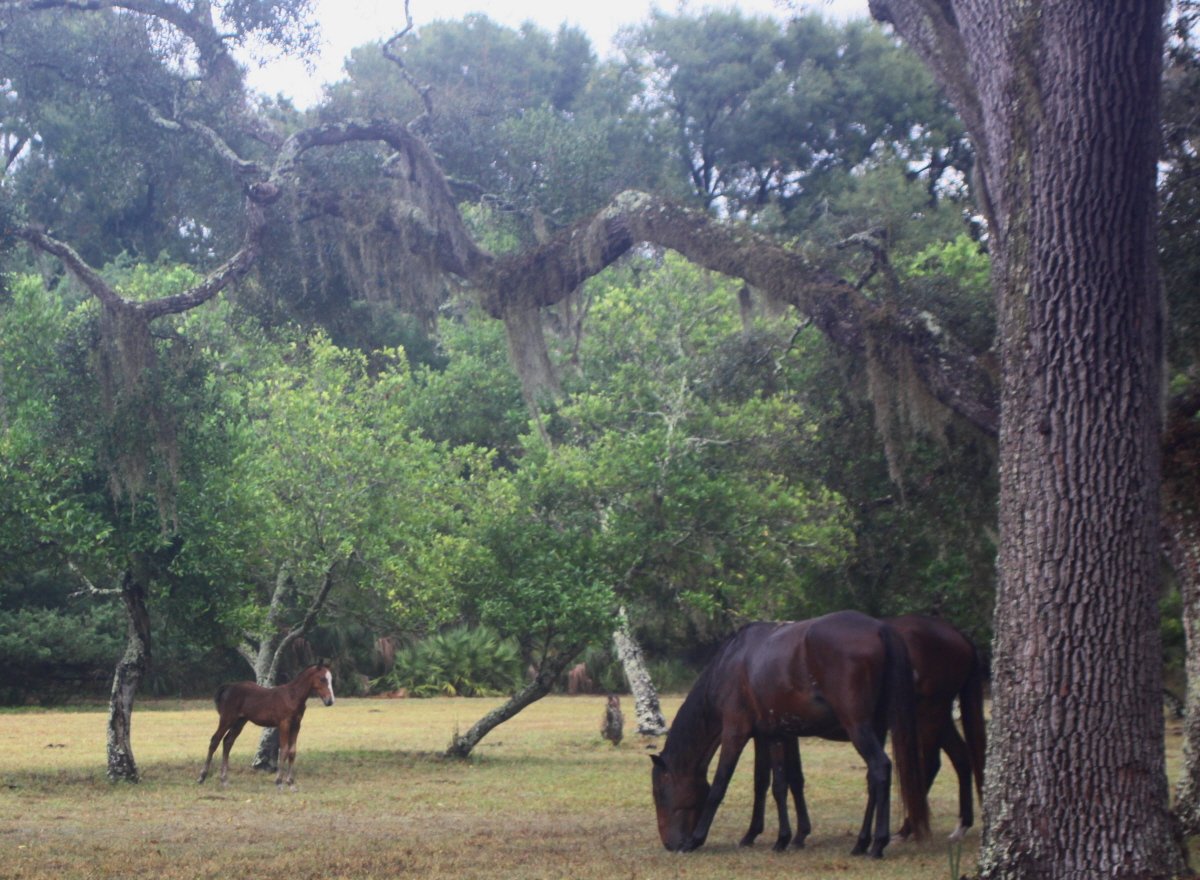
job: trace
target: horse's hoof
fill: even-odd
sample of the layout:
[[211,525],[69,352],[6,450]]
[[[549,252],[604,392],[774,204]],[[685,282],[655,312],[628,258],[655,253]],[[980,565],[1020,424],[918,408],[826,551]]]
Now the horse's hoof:
[[947,840],[954,842],[960,841],[964,839],[966,834],[967,828],[960,823],[952,833],[948,836]]
[[859,843],[861,844],[856,844],[854,848],[850,852],[850,856],[862,856],[867,853],[867,849],[866,845]]
[[791,848],[799,850],[805,848],[805,839],[798,838],[793,840],[790,844]]
[[756,838],[756,836],[746,835],[739,842],[739,847],[748,847],[753,846]]
[[782,852],[786,851],[788,843],[786,840],[778,840],[772,847],[773,851],[778,852]]

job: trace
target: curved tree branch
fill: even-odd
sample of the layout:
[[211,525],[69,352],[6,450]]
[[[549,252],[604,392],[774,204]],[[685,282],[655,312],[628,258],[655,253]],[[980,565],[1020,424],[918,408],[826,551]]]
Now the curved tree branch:
[[794,306],[836,345],[857,355],[867,355],[871,338],[889,338],[907,350],[915,372],[936,399],[990,436],[998,434],[999,412],[997,387],[985,359],[972,354],[941,329],[930,315],[871,300],[849,282],[811,264],[807,259],[766,236],[717,220],[708,215],[645,193],[625,192],[595,216],[570,227],[545,244],[516,255],[494,258],[464,276],[479,289],[480,304],[492,317],[505,318],[515,310],[553,305],[641,242],[671,248],[695,264],[748,282],[774,300]]

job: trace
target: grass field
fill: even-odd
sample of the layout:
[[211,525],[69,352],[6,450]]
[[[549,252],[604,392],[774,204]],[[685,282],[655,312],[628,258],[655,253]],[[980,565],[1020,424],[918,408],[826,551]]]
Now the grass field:
[[[744,756],[704,849],[690,855],[669,854],[659,843],[650,793],[646,742],[629,737],[616,749],[598,737],[603,697],[547,697],[492,733],[469,762],[446,762],[437,757],[456,727],[464,730],[498,701],[457,699],[401,700],[341,699],[329,709],[311,700],[299,742],[296,793],[277,793],[271,776],[247,768],[259,730],[249,726],[233,751],[229,787],[222,789],[215,775],[201,787],[195,783],[217,716],[210,702],[143,703],[133,714],[134,751],[144,780],[139,785],[110,785],[105,779],[104,711],[19,711],[0,713],[0,878],[374,878],[393,877],[713,879],[720,878],[950,878],[947,835],[955,826],[957,808],[953,774],[947,763],[931,795],[934,838],[922,844],[892,844],[881,863],[848,857],[865,805],[865,767],[849,745],[802,740],[802,752],[814,829],[806,850],[773,854],[774,806],[769,801],[767,829],[753,849],[735,846],[749,821],[751,756]],[[971,830],[962,853],[962,872],[974,868],[979,828]],[[1179,737],[1173,730],[1167,744],[1177,761]],[[678,706],[679,697],[663,700],[668,719]]]

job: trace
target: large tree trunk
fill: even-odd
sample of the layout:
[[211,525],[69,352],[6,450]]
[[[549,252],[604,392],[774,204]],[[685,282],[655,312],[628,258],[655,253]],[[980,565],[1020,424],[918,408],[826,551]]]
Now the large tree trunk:
[[516,715],[525,708],[550,693],[555,682],[575,656],[575,650],[560,654],[551,660],[544,661],[532,681],[517,691],[501,706],[487,713],[464,734],[454,734],[450,745],[442,755],[447,758],[466,759],[475,746],[493,729]]
[[1200,425],[1195,417],[1200,408],[1200,388],[1194,388],[1170,401],[1163,447],[1164,540],[1168,557],[1174,569],[1181,593],[1186,650],[1187,693],[1183,729],[1183,760],[1177,789],[1174,809],[1186,834],[1200,834]]
[[667,724],[660,707],[658,696],[646,666],[641,649],[630,630],[626,610],[622,607],[619,611],[619,625],[613,636],[618,659],[621,664],[634,701],[638,734],[656,736],[667,733]]
[[1163,4],[1144,0],[1045,0],[1039,3],[980,0],[871,0],[872,14],[895,25],[942,81],[972,134],[983,182],[982,203],[989,218],[999,303],[1002,368],[1000,544],[993,669],[993,703],[985,792],[981,874],[986,878],[1168,877],[1185,871],[1185,856],[1173,831],[1165,776],[1157,602],[1159,591],[1159,442],[1163,316],[1156,263],[1155,193]]
[[139,775],[131,746],[131,715],[136,693],[151,659],[151,637],[149,616],[146,604],[147,584],[131,571],[126,571],[122,577],[121,594],[127,617],[127,646],[114,672],[107,729],[107,777],[112,781],[139,782]]

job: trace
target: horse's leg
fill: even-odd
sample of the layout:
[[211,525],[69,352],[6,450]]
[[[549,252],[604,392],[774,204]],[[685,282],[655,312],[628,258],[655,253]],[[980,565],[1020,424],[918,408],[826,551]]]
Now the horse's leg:
[[220,778],[223,787],[228,785],[228,777],[229,757],[232,746],[247,722],[248,718],[242,717],[235,720],[229,728],[224,737],[222,762]]
[[968,748],[949,716],[941,729],[940,743],[949,758],[958,778],[960,809],[958,825],[948,838],[951,840],[960,840],[966,835],[966,830],[973,825],[973,801],[972,778]]
[[806,839],[812,829],[806,806],[804,795],[804,782],[798,738],[790,738],[784,741],[785,767],[788,783],[797,809],[797,832],[790,842],[793,848],[804,848]]
[[766,792],[772,770],[770,757],[766,743],[762,738],[756,737],[754,741],[755,749],[755,762],[754,769],[752,819],[748,830],[739,843],[740,846],[750,846],[763,830]]
[[[881,858],[884,850],[889,841],[890,808],[891,762],[883,748],[881,742],[870,723],[859,723],[850,731],[851,741],[867,765],[868,804],[862,829],[852,855],[866,854],[872,858]],[[872,814],[874,814],[874,835],[871,835]]]
[[[300,731],[301,719],[296,719],[292,725],[291,735],[288,750],[288,776],[286,781],[291,791],[297,791],[298,789],[294,782],[294,761],[296,756],[298,735]],[[281,754],[281,764],[282,762],[282,752]]]
[[279,747],[277,759],[277,773],[276,782],[277,790],[283,791],[283,784],[285,763],[290,747],[292,731],[292,724],[291,719],[285,719],[278,724],[279,738]]
[[228,728],[224,718],[220,718],[217,729],[211,739],[205,763],[197,781],[198,783],[203,783],[206,779],[210,771],[212,759],[222,737]]
[[706,801],[691,838],[682,848],[683,852],[692,851],[700,847],[705,841],[716,812],[725,795],[742,750],[749,739],[749,732],[737,732],[722,735],[722,739],[718,764]]
[[773,848],[776,852],[785,850],[792,837],[788,811],[788,794],[789,786],[785,739],[777,739],[770,742],[770,752],[772,768],[772,793],[777,805],[778,821],[778,833],[777,840]]

